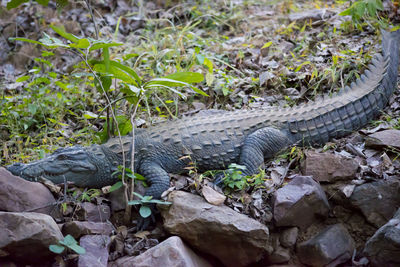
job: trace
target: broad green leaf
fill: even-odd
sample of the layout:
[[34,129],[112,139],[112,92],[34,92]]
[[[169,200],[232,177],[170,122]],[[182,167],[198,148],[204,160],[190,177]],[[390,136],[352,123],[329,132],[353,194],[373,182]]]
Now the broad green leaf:
[[43,56],[41,57],[45,57],[52,56],[55,54],[53,52],[49,51],[43,51],[41,55]]
[[75,43],[78,43],[80,39],[74,35],[66,32],[64,26],[60,26],[50,25],[50,29],[51,28],[57,33],[64,38],[71,41]]
[[203,65],[204,64],[208,69],[210,74],[211,73],[213,72],[213,64],[211,60],[207,58],[206,59],[205,57]]
[[110,60],[109,51],[108,47],[103,47],[103,59],[105,66],[106,72],[109,72],[110,68]]
[[359,18],[360,18],[364,15],[366,8],[366,3],[364,2],[356,2],[354,5],[354,9],[355,15]]
[[367,6],[367,9],[370,16],[375,16],[376,14],[376,10],[377,12],[376,6],[373,4],[369,3]]
[[[143,85],[144,88],[148,87],[164,87],[169,89],[170,90],[175,91],[171,87],[187,86],[197,93],[205,96],[209,96],[206,93],[199,89],[195,87],[190,85],[189,83],[185,82],[185,80],[192,80],[192,82],[196,82],[201,81],[203,80],[203,75],[199,73],[195,72],[189,72],[192,74],[186,75],[184,75],[189,73],[187,72],[177,72],[179,73],[172,74],[162,78],[156,78],[151,80]],[[176,79],[172,79],[169,77],[176,78],[178,78]],[[200,81],[200,76],[201,76],[201,80]],[[188,77],[191,76],[191,78]]]
[[120,46],[124,44],[122,43],[117,43],[113,42],[109,43],[101,42],[100,43],[96,43],[92,44],[92,45],[89,49],[89,51],[91,51],[99,49],[107,48],[115,46]]
[[68,84],[64,83],[60,81],[56,81],[55,84],[61,88],[65,90],[68,90]]
[[77,244],[72,244],[74,245],[67,246],[78,254],[85,254],[86,252],[85,248],[82,247]]
[[149,217],[151,214],[152,213],[150,208],[146,206],[141,206],[139,212],[142,217],[145,218]]
[[65,239],[60,241],[59,242],[59,243],[69,247],[70,246],[76,244],[77,244],[77,242],[74,237],[69,234],[63,238]]
[[138,205],[142,203],[140,200],[132,200],[134,201],[130,201],[129,200],[128,205]]
[[140,85],[142,82],[140,78],[136,72],[131,68],[115,61],[110,61],[111,66],[116,67],[122,70],[132,76],[136,81],[136,85]]
[[13,8],[15,8],[24,3],[29,2],[29,0],[11,0],[11,1],[7,3],[7,9],[9,10]]
[[98,118],[98,115],[94,113],[89,111],[84,111],[86,112],[82,115],[87,119],[94,119]]
[[142,200],[143,198],[144,197],[140,194],[136,192],[133,192],[134,195]]
[[15,37],[10,37],[9,40],[12,41],[20,41],[36,44],[42,45],[46,46],[44,44],[38,41],[33,40],[25,38],[20,37],[14,38]]
[[137,90],[133,90],[132,87],[134,88],[138,88],[137,87],[127,84],[127,86],[122,87],[120,90],[123,95],[124,95],[126,100],[131,104],[136,105],[138,100],[139,100],[138,97],[135,92]]
[[375,4],[377,5],[375,5],[377,9],[383,11],[384,9],[383,4],[381,0],[375,0]]
[[311,62],[310,61],[306,61],[302,63],[293,71],[296,72],[300,71],[303,66],[306,65],[311,64]]
[[188,83],[198,83],[203,81],[204,79],[203,75],[201,73],[193,72],[179,72],[172,74],[162,77],[163,78],[178,81]]
[[75,48],[85,49],[89,47],[90,45],[90,43],[88,39],[84,38],[83,39],[79,39],[79,40],[77,43],[73,43],[69,44],[70,47]]
[[55,37],[52,37],[47,34],[44,31],[43,34],[44,37],[39,40],[42,44],[43,45],[47,46],[51,48],[62,47],[68,47],[68,45],[64,44],[61,40]]
[[152,196],[147,195],[142,198],[142,202],[150,202],[148,201],[152,200]]
[[143,176],[137,173],[134,174],[136,180],[137,179],[142,181],[146,181],[146,178]]
[[28,75],[24,75],[26,76],[22,76],[16,79],[16,82],[22,82],[26,81],[30,79],[30,76]]
[[93,70],[95,70],[95,71],[103,74],[104,75],[109,75],[115,78],[130,84],[135,84],[136,86],[136,81],[129,75],[125,72],[117,68],[111,67],[109,71],[107,73],[105,64],[101,63],[102,64],[97,64],[93,66]]
[[[138,86],[138,84],[141,84],[141,80],[134,70],[131,68],[123,65],[115,61],[111,60],[110,61],[110,65],[115,68],[110,68],[110,71],[115,77],[133,85]],[[105,64],[104,60],[102,61],[91,61],[91,65],[92,63],[96,69],[97,66],[99,72],[106,73],[105,68]]]
[[64,246],[56,245],[50,245],[49,248],[50,251],[57,254],[61,254],[65,249],[65,247]]
[[271,46],[272,45],[272,41],[270,41],[266,43],[262,46],[261,50],[262,49],[267,48]]
[[101,76],[100,79],[102,86],[101,91],[101,93],[103,89],[107,92],[108,92],[111,86],[112,82],[112,78],[109,76]]

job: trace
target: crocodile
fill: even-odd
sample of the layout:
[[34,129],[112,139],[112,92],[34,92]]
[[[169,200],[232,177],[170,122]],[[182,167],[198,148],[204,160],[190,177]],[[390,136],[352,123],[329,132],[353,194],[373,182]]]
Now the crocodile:
[[[169,173],[179,173],[193,163],[198,171],[224,169],[232,163],[238,163],[245,166],[244,175],[250,175],[258,173],[265,159],[271,158],[278,152],[292,145],[306,146],[323,144],[333,138],[340,138],[364,126],[379,114],[388,102],[397,85],[400,31],[382,31],[382,51],[374,56],[364,73],[354,82],[332,95],[327,95],[318,100],[294,107],[253,110],[242,110],[220,113],[209,116],[195,116],[157,124],[148,128],[136,128],[134,138],[135,145],[134,158],[134,170],[144,176],[150,184],[145,194],[159,199],[162,193],[169,188],[170,182]],[[9,171],[28,180],[36,180],[41,176],[56,183],[71,182],[80,187],[98,188],[115,183],[118,179],[112,174],[122,162],[122,150],[130,152],[132,136],[127,136],[120,139],[112,139],[103,145],[79,146],[60,148],[46,158],[27,164],[18,163],[8,166]]]

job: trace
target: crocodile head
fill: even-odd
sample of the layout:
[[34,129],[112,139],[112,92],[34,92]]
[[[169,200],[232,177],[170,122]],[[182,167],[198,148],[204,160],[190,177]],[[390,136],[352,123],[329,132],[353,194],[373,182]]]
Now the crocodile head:
[[120,163],[117,156],[103,147],[98,145],[94,145],[89,147],[76,146],[58,149],[51,155],[43,159],[27,164],[16,163],[7,167],[10,172],[27,180],[32,181],[36,181],[40,178],[48,179],[54,183],[60,184],[66,181],[80,187],[86,187],[99,188],[103,186],[111,184],[116,180],[112,175]]

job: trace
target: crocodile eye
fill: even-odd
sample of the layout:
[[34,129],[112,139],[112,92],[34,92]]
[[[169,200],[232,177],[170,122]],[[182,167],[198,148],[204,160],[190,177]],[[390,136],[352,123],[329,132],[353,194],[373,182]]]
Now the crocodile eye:
[[65,160],[69,158],[65,155],[63,154],[62,154],[59,155],[55,158],[59,160]]

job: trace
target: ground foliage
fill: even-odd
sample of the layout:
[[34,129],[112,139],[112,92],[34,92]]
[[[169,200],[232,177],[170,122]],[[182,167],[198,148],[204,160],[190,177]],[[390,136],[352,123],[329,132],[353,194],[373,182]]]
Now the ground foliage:
[[[48,6],[26,3],[14,9],[6,10],[4,0],[0,8],[0,61],[1,92],[0,99],[0,165],[18,161],[28,162],[40,158],[59,147],[78,144],[85,145],[104,142],[109,132],[107,102],[97,90],[92,76],[88,75],[78,56],[69,50],[50,50],[28,43],[11,41],[9,37],[23,37],[38,41],[45,32],[51,36],[58,36],[49,25],[65,25],[65,30],[78,36],[95,37],[97,27],[99,39],[119,42],[124,44],[110,49],[110,57],[130,66],[144,79],[165,76],[178,71],[191,71],[203,73],[205,80],[195,85],[210,96],[197,95],[191,88],[179,89],[182,97],[168,90],[151,91],[138,108],[136,122],[139,127],[146,127],[161,120],[192,115],[200,111],[264,108],[271,106],[290,106],[317,99],[321,94],[332,94],[358,77],[380,46],[379,28],[383,25],[396,24],[399,18],[396,1],[383,1],[382,9],[375,8],[381,17],[367,16],[371,9],[365,6],[366,15],[353,10],[357,16],[354,22],[350,16],[337,15],[351,6],[348,1],[250,1],[146,1],[142,6],[140,1],[95,1],[92,6],[96,19],[95,27],[86,6],[82,3],[73,1],[58,11],[55,3],[49,2]],[[267,224],[272,215],[264,200],[269,197],[273,190],[286,182],[285,178],[298,173],[298,163],[304,152],[295,146],[267,164],[265,171],[238,184],[234,179],[227,183],[228,205]],[[365,151],[371,178],[398,173],[400,151],[388,149],[380,151]],[[129,118],[133,111],[132,105],[123,94],[124,87],[120,83],[112,82],[110,95],[117,118],[125,134],[130,130]],[[380,118],[373,122],[363,133],[371,133],[381,129],[392,128],[400,129],[400,103],[398,93]],[[206,179],[214,173],[198,174],[194,166],[189,176],[172,175],[174,188],[197,192]],[[363,150],[363,145],[349,147],[348,141],[360,137],[358,132],[347,138],[331,142],[318,150],[347,155]],[[388,156],[394,163],[389,168],[382,165]],[[234,176],[241,167],[235,166],[227,171]]]
[[[318,95],[333,92],[356,77],[377,49],[379,20],[370,20],[357,26],[347,17],[341,17],[336,14],[349,6],[348,2],[338,1],[229,1],[149,2],[141,6],[139,2],[107,2],[93,4],[100,39],[114,40],[125,44],[111,50],[111,58],[120,60],[132,67],[143,77],[157,77],[180,71],[195,71],[203,73],[207,79],[197,87],[208,93],[211,97],[202,97],[189,90],[183,91],[186,101],[167,90],[161,90],[149,96],[139,108],[139,125],[146,126],[159,120],[193,113],[200,109],[224,109],[251,108],[273,105],[291,105],[314,98]],[[47,8],[34,3],[27,3],[9,11],[3,5],[1,12],[2,25],[1,56],[4,61],[0,68],[3,75],[0,114],[0,138],[2,142],[1,163],[6,164],[16,160],[28,161],[39,158],[61,146],[105,142],[107,103],[96,91],[93,77],[87,75],[76,54],[66,50],[49,50],[27,43],[11,41],[9,37],[25,37],[36,41],[46,33],[57,36],[49,25],[64,25],[67,31],[79,36],[95,37],[96,30],[85,4],[71,1],[66,7],[58,10],[52,1]],[[132,108],[126,99],[121,99],[121,86],[113,83],[111,95],[120,125],[129,124],[128,116]],[[291,19],[290,14],[311,9],[327,10],[320,14],[322,19],[310,16],[297,20]],[[395,17],[395,9],[388,5],[384,17]]]

